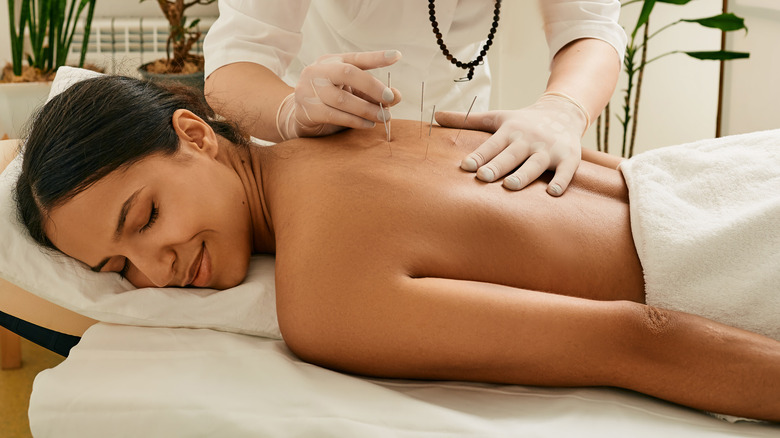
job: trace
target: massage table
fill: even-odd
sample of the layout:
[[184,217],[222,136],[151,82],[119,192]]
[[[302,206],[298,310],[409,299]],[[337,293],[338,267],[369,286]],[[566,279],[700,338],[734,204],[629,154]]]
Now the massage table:
[[[630,391],[612,388],[551,388],[459,382],[376,379],[339,373],[300,361],[283,343],[276,323],[272,256],[253,257],[245,285],[219,292],[188,289],[135,289],[115,276],[80,270],[73,281],[55,283],[60,276],[72,275],[73,260],[48,261],[24,275],[17,275],[24,267],[9,268],[0,264],[0,276],[26,286],[22,288],[0,279],[0,311],[60,334],[81,337],[60,365],[40,373],[34,382],[29,411],[31,429],[35,437],[171,437],[175,436],[278,437],[530,437],[649,437],[668,436],[703,437],[780,437],[779,424],[746,421],[728,422],[704,413]],[[1,144],[5,164],[14,154],[15,142]],[[41,254],[23,254],[34,263]]]

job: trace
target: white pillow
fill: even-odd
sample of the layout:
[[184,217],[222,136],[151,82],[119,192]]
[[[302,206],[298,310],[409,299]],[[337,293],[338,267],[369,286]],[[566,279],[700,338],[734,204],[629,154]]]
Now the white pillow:
[[[206,289],[166,288],[150,288],[136,289],[117,274],[95,273],[80,263],[63,255],[52,254],[35,243],[18,220],[12,191],[21,169],[21,156],[17,156],[0,176],[0,277],[38,296],[68,309],[100,321],[122,324],[146,326],[205,328],[281,339],[276,314],[274,272],[274,258],[270,256],[254,256],[251,261],[247,278],[239,286],[223,291]],[[58,70],[49,98],[61,92],[77,81],[100,75],[94,72],[82,69],[63,67]]]

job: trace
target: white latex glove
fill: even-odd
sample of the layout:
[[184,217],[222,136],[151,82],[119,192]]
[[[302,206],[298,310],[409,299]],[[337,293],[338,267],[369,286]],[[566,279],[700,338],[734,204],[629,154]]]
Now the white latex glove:
[[370,52],[359,52],[322,56],[315,63],[304,68],[294,91],[282,101],[276,115],[276,127],[283,140],[292,138],[328,135],[348,127],[360,129],[371,128],[378,122],[391,119],[389,108],[402,100],[400,92],[390,88],[365,70],[389,66],[402,57],[397,50]]
[[468,171],[476,171],[476,177],[485,182],[492,182],[506,175],[519,165],[518,169],[504,178],[503,186],[511,190],[520,190],[536,179],[546,170],[555,170],[554,176],[548,185],[547,192],[553,196],[560,196],[567,188],[581,160],[581,147],[580,140],[589,123],[589,117],[585,108],[566,95],[546,93],[533,104],[520,110],[501,110],[470,114],[464,124],[465,113],[451,112],[437,112],[436,121],[443,126],[487,131],[495,133],[461,162],[461,168]]

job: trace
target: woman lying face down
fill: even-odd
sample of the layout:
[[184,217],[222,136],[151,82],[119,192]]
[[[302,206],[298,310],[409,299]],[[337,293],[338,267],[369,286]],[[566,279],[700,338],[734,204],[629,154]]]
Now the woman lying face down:
[[763,419],[780,420],[780,342],[696,316],[645,305],[642,271],[631,234],[626,185],[617,170],[584,160],[566,194],[558,199],[546,195],[544,178],[515,193],[459,169],[460,158],[489,135],[479,132],[453,130],[434,128],[430,134],[416,122],[394,121],[392,142],[386,142],[383,126],[373,131],[347,131],[327,138],[294,140],[271,147],[251,147],[227,122],[218,122],[209,108],[185,92],[118,77],[104,77],[80,82],[47,104],[32,126],[16,193],[21,216],[35,240],[83,262],[95,271],[123,273],[135,286],[232,288],[244,279],[251,253],[276,253],[277,311],[282,334],[292,350],[307,361],[346,372],[385,377],[464,380],[539,385],[599,385],[625,387],[699,409]]

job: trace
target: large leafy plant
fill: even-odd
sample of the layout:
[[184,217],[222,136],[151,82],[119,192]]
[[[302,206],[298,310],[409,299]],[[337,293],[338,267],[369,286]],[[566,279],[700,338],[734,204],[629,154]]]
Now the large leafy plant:
[[[186,9],[195,5],[207,5],[212,3],[217,0],[157,0],[158,5],[169,23],[169,33],[166,44],[166,60],[168,73],[181,73],[187,61],[202,64],[202,59],[197,59],[198,57],[190,53],[193,46],[199,39],[201,34],[197,27],[200,20],[196,19],[188,23],[185,14]],[[139,0],[142,2],[146,0]]]
[[45,73],[54,71],[65,63],[73,38],[78,20],[85,11],[84,37],[78,66],[82,67],[84,63],[96,0],[8,0],[13,74],[17,76],[22,75],[25,44],[27,35],[31,52],[27,54],[28,65]]
[[[642,83],[646,66],[660,59],[673,54],[683,53],[695,59],[725,61],[749,57],[748,53],[722,50],[712,51],[687,51],[675,50],[647,59],[647,49],[649,40],[664,31],[679,24],[692,23],[708,28],[729,32],[747,29],[742,18],[730,13],[725,13],[709,17],[694,19],[682,19],[669,23],[650,33],[649,26],[651,14],[657,2],[683,6],[692,0],[627,0],[620,7],[641,3],[642,7],[636,23],[630,35],[622,68],[627,77],[627,86],[624,91],[622,113],[616,116],[623,128],[621,155],[627,158],[633,156],[637,125]],[[608,140],[610,111],[608,104],[603,115],[598,116],[597,145],[599,150],[609,152]],[[604,125],[604,136],[602,142],[601,131],[602,120]]]

